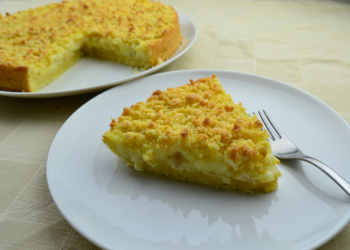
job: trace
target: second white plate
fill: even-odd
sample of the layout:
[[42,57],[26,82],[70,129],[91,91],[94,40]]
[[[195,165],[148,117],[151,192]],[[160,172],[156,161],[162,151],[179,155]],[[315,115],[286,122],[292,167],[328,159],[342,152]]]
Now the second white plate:
[[59,131],[51,147],[47,163],[47,174],[49,189],[56,204],[69,223],[85,237],[99,246],[108,249],[270,249],[315,249],[333,237],[348,223],[350,216],[350,199],[338,186],[316,167],[304,162],[282,162],[278,167],[283,175],[279,180],[279,189],[273,193],[249,195],[231,191],[221,190],[197,184],[174,180],[150,173],[139,172],[129,168],[102,143],[101,138],[104,132],[108,130],[111,117],[117,118],[122,112],[123,108],[145,100],[157,89],[163,90],[188,83],[190,79],[197,79],[216,73],[224,88],[236,103],[241,101],[249,112],[266,109],[283,132],[305,152],[327,164],[346,179],[350,181],[350,172],[348,154],[350,147],[350,127],[344,119],[323,102],[305,92],[278,81],[254,75],[221,70],[190,70],[171,72],[149,76],[118,86],[99,95],[84,105],[69,118]]
[[[80,94],[106,89],[125,82],[139,78],[158,71],[173,62],[183,55],[194,43],[197,37],[197,29],[194,23],[186,16],[180,13],[178,13],[182,36],[183,36],[182,43],[175,53],[171,58],[160,65],[144,71],[140,70],[137,72],[134,68],[111,61],[107,60],[85,57],[84,57],[76,64],[66,72],[59,78],[49,84],[37,92],[30,93],[22,92],[13,92],[0,90],[0,95],[5,96],[25,98],[38,98],[57,97]],[[34,7],[49,3],[46,1],[38,0],[34,1],[8,1],[1,4],[1,12],[5,13],[7,11],[11,13],[31,7]]]

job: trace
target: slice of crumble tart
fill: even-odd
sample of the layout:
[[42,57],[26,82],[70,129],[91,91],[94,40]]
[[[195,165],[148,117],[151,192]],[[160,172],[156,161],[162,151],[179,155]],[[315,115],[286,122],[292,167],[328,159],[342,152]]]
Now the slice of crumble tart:
[[224,188],[246,192],[262,191],[269,192],[277,189],[278,185],[277,180],[281,175],[276,166],[279,162],[272,153],[270,144],[268,140],[269,135],[265,130],[261,130],[262,124],[255,116],[249,117],[241,103],[235,104],[222,87],[216,75],[192,81],[188,84],[164,91],[157,90],[147,99],[146,103],[140,102],[129,108],[124,108],[123,113],[117,120],[113,119],[110,125],[111,129],[104,134],[102,140],[116,155],[125,161],[127,165],[141,171],[151,171],[174,178],[203,184],[218,188]]

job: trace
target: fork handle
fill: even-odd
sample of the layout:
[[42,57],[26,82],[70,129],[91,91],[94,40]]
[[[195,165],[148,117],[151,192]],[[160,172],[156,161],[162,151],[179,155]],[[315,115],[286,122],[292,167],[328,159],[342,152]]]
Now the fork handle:
[[336,183],[350,196],[350,184],[333,170],[326,165],[320,161],[311,157],[307,156],[303,157],[299,159],[302,160],[312,164],[321,170],[326,174]]

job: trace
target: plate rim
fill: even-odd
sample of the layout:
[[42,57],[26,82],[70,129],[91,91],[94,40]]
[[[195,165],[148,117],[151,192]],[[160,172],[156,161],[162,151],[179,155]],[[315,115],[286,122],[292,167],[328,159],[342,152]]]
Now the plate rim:
[[[301,89],[289,84],[282,81],[267,77],[259,75],[243,72],[234,71],[230,70],[210,69],[190,69],[186,70],[182,70],[165,72],[143,77],[129,82],[127,83],[131,84],[135,81],[142,81],[149,78],[154,78],[161,77],[165,75],[181,74],[192,73],[200,73],[207,72],[207,74],[211,75],[215,72],[219,72],[231,74],[236,75],[241,75],[246,77],[250,77],[255,80],[262,79],[269,81],[288,89],[289,88],[321,104],[323,108],[327,108],[331,112],[339,118],[339,119],[347,129],[350,135],[350,126],[346,120],[336,111],[329,105],[320,99],[313,95]],[[107,246],[100,242],[96,240],[92,237],[86,233],[80,228],[74,224],[62,209],[62,207],[58,204],[53,192],[51,180],[50,179],[51,175],[50,173],[51,169],[49,165],[50,161],[50,156],[53,150],[52,149],[63,129],[66,124],[78,112],[95,99],[103,95],[113,91],[120,86],[118,85],[101,93],[91,99],[83,105],[76,110],[65,122],[57,133],[50,147],[47,159],[46,170],[46,177],[49,189],[51,196],[55,203],[57,207],[65,219],[74,229],[91,242],[97,246],[104,248],[107,248]],[[318,240],[312,246],[311,244],[312,249],[317,248],[323,245],[336,236],[339,232],[343,230],[350,220],[350,211],[347,216],[342,216],[343,218],[330,230],[325,234],[323,238]],[[260,85],[261,83],[257,83]]]
[[[138,73],[138,74],[119,80],[115,82],[111,82],[100,85],[90,87],[86,87],[69,90],[54,91],[44,92],[15,92],[0,90],[0,96],[4,96],[18,98],[45,98],[62,97],[89,93],[108,89],[119,85],[128,82],[144,77],[150,74],[155,73],[165,67],[177,60],[187,52],[193,45],[197,39],[198,35],[198,29],[192,19],[178,11],[176,11],[179,17],[187,19],[193,29],[194,29],[193,38],[187,46],[181,52],[167,60],[161,64],[144,71]],[[184,37],[183,33],[180,34]],[[180,27],[181,29],[181,22]]]

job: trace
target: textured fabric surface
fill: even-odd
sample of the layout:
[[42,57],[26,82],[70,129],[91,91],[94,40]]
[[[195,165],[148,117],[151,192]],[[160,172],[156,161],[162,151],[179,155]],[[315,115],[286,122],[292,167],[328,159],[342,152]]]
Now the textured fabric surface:
[[[350,120],[350,3],[346,1],[300,1],[205,0],[162,0],[193,20],[198,28],[198,39],[192,48],[180,59],[163,69],[161,72],[186,69],[224,69],[252,73],[280,80],[306,91],[324,101],[336,110],[348,123]],[[82,105],[100,93],[94,93],[77,96],[46,99],[24,99],[0,97],[0,249],[99,249],[78,234],[64,219],[53,202],[48,189],[46,178],[46,161],[50,146],[57,132],[70,115]],[[350,226],[348,225],[334,238],[319,249],[325,250],[350,249]],[[0,0],[0,11],[4,13],[18,7],[26,9],[28,0],[10,1]],[[36,1],[41,3],[54,2],[44,0]]]

